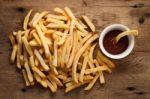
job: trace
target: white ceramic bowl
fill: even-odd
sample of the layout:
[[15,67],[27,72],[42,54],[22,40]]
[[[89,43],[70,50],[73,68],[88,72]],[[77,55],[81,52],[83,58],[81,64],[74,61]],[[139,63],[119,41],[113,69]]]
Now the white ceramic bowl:
[[121,59],[125,57],[130,54],[134,47],[134,36],[129,35],[131,36],[127,36],[129,41],[129,43],[128,47],[125,51],[120,54],[115,55],[110,53],[109,52],[105,50],[103,43],[104,38],[107,33],[113,30],[120,30],[125,31],[130,29],[128,27],[121,24],[113,24],[107,27],[102,31],[100,35],[99,42],[100,48],[103,54],[104,54],[108,57],[114,59]]

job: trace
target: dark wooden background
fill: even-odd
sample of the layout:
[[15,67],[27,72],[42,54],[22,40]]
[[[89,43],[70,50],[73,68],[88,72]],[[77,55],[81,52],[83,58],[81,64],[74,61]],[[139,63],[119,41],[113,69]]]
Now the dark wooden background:
[[[0,0],[0,99],[60,99],[84,99],[82,98],[89,99],[150,99],[150,0]],[[76,16],[85,15],[91,18],[96,26],[97,30],[99,33],[107,26],[114,23],[120,23],[126,25],[132,29],[138,29],[140,33],[136,40],[134,51],[126,58],[115,62],[117,64],[117,68],[112,71],[114,72],[110,75],[106,75],[106,84],[100,87],[98,82],[91,91],[87,92],[84,91],[82,87],[68,94],[64,94],[64,89],[60,89],[57,93],[53,94],[50,91],[43,88],[38,85],[29,88],[25,88],[24,82],[23,78],[21,74],[16,68],[16,66],[9,63],[9,59],[11,50],[11,47],[7,35],[13,31],[21,29],[24,16],[26,15],[30,8],[36,11],[40,11],[47,10],[52,11],[53,8],[58,7],[63,8],[65,6],[70,7]]]

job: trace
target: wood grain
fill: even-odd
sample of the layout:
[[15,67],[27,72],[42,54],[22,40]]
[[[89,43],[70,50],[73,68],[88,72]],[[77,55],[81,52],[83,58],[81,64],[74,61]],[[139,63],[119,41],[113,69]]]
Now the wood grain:
[[[149,62],[150,56],[150,30],[149,32],[150,24],[150,0],[0,0],[0,60],[0,99],[52,99],[50,98],[57,99],[84,99],[82,98],[91,99],[150,99],[150,60]],[[58,7],[63,7],[67,6],[72,9],[76,16],[85,15],[91,18],[96,26],[97,32],[99,33],[107,26],[114,23],[120,23],[128,26],[133,29],[138,29],[140,33],[138,37],[136,38],[136,42],[134,50],[128,57],[123,59],[119,61],[115,60],[116,65],[117,63],[117,68],[113,70],[112,75],[106,74],[106,84],[100,87],[98,81],[91,91],[87,92],[84,91],[82,87],[68,94],[64,94],[64,89],[60,89],[56,94],[53,94],[47,90],[38,85],[29,88],[25,88],[24,81],[22,76],[20,72],[16,69],[16,65],[10,65],[9,60],[11,48],[7,35],[13,31],[21,29],[24,16],[25,16],[30,9],[37,11],[41,11],[45,10],[52,11],[53,8]]]

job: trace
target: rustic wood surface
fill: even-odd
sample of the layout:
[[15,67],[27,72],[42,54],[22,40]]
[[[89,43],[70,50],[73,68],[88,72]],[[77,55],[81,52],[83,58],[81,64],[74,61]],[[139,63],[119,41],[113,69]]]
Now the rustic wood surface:
[[[82,98],[89,99],[150,99],[150,0],[0,0],[0,99],[60,99],[84,99]],[[115,61],[118,67],[112,71],[114,72],[110,75],[106,74],[106,85],[100,86],[98,81],[92,90],[88,92],[84,92],[83,88],[78,88],[77,90],[73,91],[68,94],[64,94],[64,89],[60,89],[57,93],[53,94],[47,89],[47,90],[38,85],[28,88],[25,87],[23,78],[20,72],[16,69],[16,65],[10,65],[9,60],[11,48],[7,35],[13,31],[15,31],[21,28],[24,17],[30,9],[34,9],[34,11],[40,11],[47,10],[52,11],[53,8],[58,7],[64,7],[66,6],[70,7],[76,16],[85,15],[91,18],[96,26],[98,33],[99,33],[107,26],[114,23],[120,23],[126,25],[132,29],[138,29],[140,33],[138,37],[136,38],[136,42],[134,50],[128,57],[123,59],[119,61]]]

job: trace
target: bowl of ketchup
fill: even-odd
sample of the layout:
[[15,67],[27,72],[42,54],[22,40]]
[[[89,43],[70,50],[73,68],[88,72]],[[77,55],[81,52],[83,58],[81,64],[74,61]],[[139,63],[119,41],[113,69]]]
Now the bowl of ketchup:
[[128,27],[121,24],[115,24],[111,25],[107,27],[102,31],[100,35],[99,42],[100,48],[103,54],[104,54],[108,57],[114,59],[120,59],[125,57],[129,55],[132,51],[134,47],[134,36],[131,35],[123,37],[117,42],[116,43],[116,39],[117,35],[125,31],[129,30],[129,28]]

